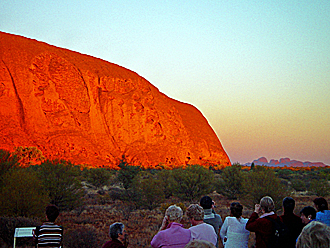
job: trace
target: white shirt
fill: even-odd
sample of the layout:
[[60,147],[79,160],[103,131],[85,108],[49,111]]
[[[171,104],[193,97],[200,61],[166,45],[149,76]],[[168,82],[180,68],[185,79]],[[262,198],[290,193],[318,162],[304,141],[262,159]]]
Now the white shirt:
[[[220,236],[223,242],[225,248],[247,248],[248,246],[248,241],[250,232],[245,229],[246,224],[248,220],[248,219],[241,218],[237,219],[236,217],[226,217],[223,225],[220,231]],[[224,237],[228,238],[226,242],[224,242]]]
[[214,230],[213,226],[206,223],[202,223],[195,226],[190,227],[189,229],[191,232],[191,240],[197,239],[198,240],[203,240],[208,241],[215,245],[216,247],[217,239],[217,235]]

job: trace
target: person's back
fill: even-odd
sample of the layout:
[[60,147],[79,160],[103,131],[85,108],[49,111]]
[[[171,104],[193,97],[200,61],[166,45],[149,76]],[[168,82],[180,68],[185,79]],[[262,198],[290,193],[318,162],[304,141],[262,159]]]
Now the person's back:
[[205,240],[210,242],[215,245],[217,244],[218,239],[214,229],[213,226],[212,226],[208,224],[203,221],[204,214],[204,210],[200,205],[196,204],[191,204],[186,210],[186,214],[190,221],[191,225],[193,226],[188,229],[191,231],[191,239]]
[[215,213],[214,209],[214,203],[210,197],[209,196],[205,196],[201,198],[200,203],[204,210],[204,216],[203,221],[208,224],[213,226],[214,229],[217,236],[217,243],[216,247],[218,247],[218,242],[220,238],[219,233],[219,231],[223,223],[222,219],[220,215]]
[[313,201],[318,212],[316,214],[316,221],[322,222],[323,223],[329,226],[330,226],[330,212],[328,209],[328,204],[325,198],[321,197],[319,197],[313,200]]
[[46,211],[47,221],[40,226],[36,228],[34,235],[35,235],[37,247],[61,247],[63,238],[63,227],[58,225],[54,223],[59,214],[59,212],[58,208],[54,205],[50,205],[46,207]]
[[181,208],[175,205],[170,205],[165,213],[162,224],[158,232],[151,241],[151,246],[154,248],[168,248],[172,247],[179,248],[183,248],[191,239],[191,234],[190,230],[183,228],[183,224],[180,224],[183,216],[183,212]]
[[230,214],[231,216],[226,217],[224,223],[221,228],[220,232],[220,236],[223,242],[224,247],[227,248],[247,248],[248,246],[248,241],[250,232],[246,229],[246,224],[248,220],[243,218],[242,217],[243,206],[238,202],[233,202],[230,206]]
[[295,203],[294,199],[290,197],[287,197],[283,199],[283,206],[284,214],[280,216],[281,221],[285,224],[288,229],[288,234],[285,238],[285,241],[282,248],[295,248],[296,242],[296,240],[301,232],[303,227],[303,224],[301,218],[293,213],[293,211],[295,207]]
[[189,229],[191,232],[191,237],[193,240],[195,239],[208,241],[215,245],[217,242],[217,236],[212,226],[206,223],[203,223],[196,225],[189,228]]

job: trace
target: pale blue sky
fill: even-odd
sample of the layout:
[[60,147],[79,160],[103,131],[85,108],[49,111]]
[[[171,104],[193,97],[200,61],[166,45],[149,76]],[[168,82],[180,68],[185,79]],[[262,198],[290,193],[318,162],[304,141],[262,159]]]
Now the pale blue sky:
[[129,1],[45,0],[41,1],[19,0],[1,0],[0,5],[0,30],[6,32],[36,39],[54,45],[97,57],[120,65],[136,72],[145,78],[162,92],[175,99],[193,104],[201,111],[214,129],[232,162],[247,163],[264,155],[269,160],[285,157],[305,161],[330,163],[330,0],[293,0],[261,1],[243,0],[185,1],[171,0],[157,1],[149,0]]

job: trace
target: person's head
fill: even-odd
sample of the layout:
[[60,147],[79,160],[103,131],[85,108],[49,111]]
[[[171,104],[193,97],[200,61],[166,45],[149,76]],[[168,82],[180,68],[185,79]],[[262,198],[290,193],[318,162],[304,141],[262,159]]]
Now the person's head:
[[317,211],[321,211],[328,210],[328,204],[326,200],[322,197],[317,197],[319,198],[315,198],[313,201],[317,210]]
[[283,200],[282,204],[283,206],[284,212],[288,212],[292,213],[295,207],[295,200],[291,197],[285,197]]
[[323,223],[317,221],[313,221],[304,227],[301,233],[298,238],[296,246],[298,248],[329,248],[330,246],[330,227]]
[[204,211],[202,207],[200,205],[196,204],[191,204],[186,210],[186,214],[189,219],[192,220],[192,219],[196,221],[202,221],[204,218]]
[[53,205],[48,205],[46,208],[46,214],[48,221],[53,222],[55,222],[56,219],[59,215],[59,210],[57,206]]
[[123,240],[124,238],[124,224],[119,222],[117,222],[112,224],[111,224],[109,228],[109,235],[111,239],[117,239],[119,238]]
[[272,198],[268,196],[263,197],[260,201],[260,203],[261,209],[266,213],[270,213],[268,212],[274,211],[275,207],[274,202]]
[[183,212],[181,208],[180,207],[175,205],[172,205],[168,207],[165,213],[165,217],[166,215],[168,219],[170,222],[180,222],[183,216]]
[[202,209],[210,209],[212,208],[213,202],[211,198],[212,197],[207,196],[203,196],[200,201],[200,206],[204,208]]
[[215,246],[211,243],[207,241],[203,240],[194,240],[190,241],[187,245],[186,244],[184,248],[215,248]]
[[237,218],[240,218],[242,214],[243,206],[238,202],[233,202],[232,204],[231,202],[230,209],[231,215]]
[[308,206],[306,207],[305,207],[300,211],[301,217],[303,224],[307,224],[312,220],[316,218],[316,211],[313,207],[309,206]]

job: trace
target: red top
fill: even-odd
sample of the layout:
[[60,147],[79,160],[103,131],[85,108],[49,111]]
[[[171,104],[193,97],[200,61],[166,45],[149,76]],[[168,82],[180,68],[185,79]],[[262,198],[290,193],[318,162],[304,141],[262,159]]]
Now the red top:
[[[246,225],[246,229],[251,232],[255,232],[256,234],[256,248],[267,248],[267,244],[272,236],[273,232],[273,225],[271,221],[263,217],[259,218],[258,214],[255,212],[253,212],[250,217]],[[275,214],[268,215],[268,217],[273,219],[276,220],[278,216],[274,213]]]
[[118,240],[116,239],[112,239],[114,240],[108,241],[101,247],[104,248],[125,248],[125,246]]

